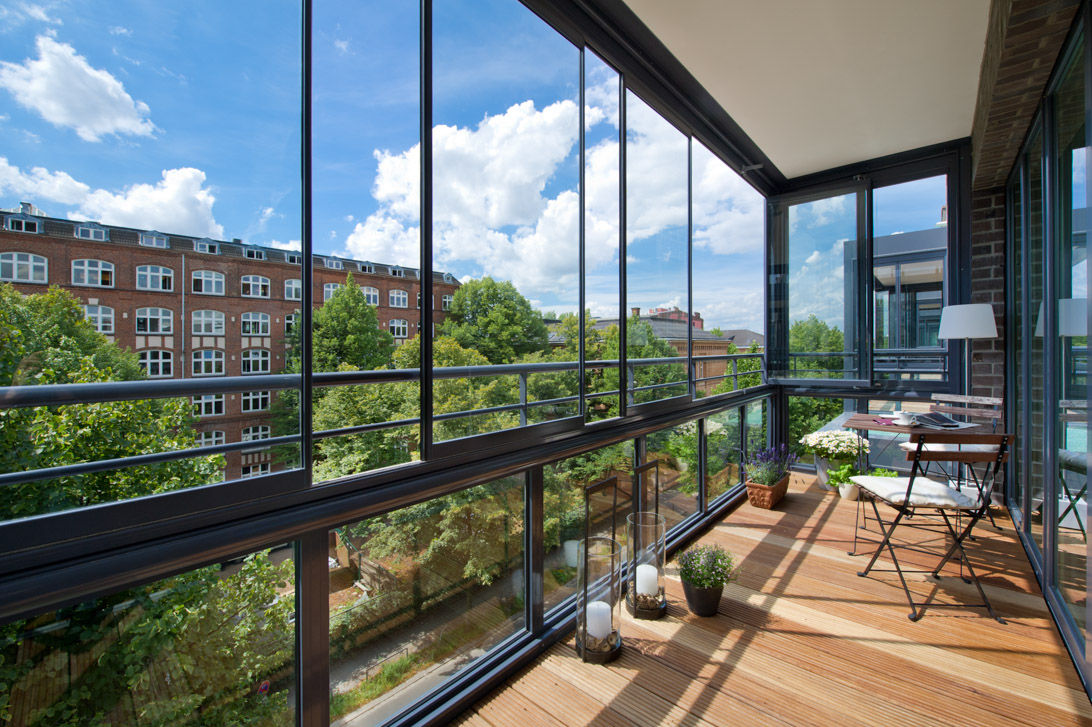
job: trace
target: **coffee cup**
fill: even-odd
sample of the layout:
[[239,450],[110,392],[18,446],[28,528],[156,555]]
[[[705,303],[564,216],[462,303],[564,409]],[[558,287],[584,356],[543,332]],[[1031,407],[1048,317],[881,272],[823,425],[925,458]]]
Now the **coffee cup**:
[[902,425],[907,425],[912,423],[912,416],[910,413],[902,411],[897,411],[894,415],[893,420],[895,424]]

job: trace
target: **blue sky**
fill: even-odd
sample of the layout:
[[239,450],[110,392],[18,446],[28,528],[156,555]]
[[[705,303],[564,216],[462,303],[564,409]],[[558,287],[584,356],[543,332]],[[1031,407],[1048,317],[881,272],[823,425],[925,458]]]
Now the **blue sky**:
[[[0,181],[0,207],[31,201],[51,215],[289,247],[300,239],[298,6],[288,2],[232,3],[20,2],[0,4]],[[513,0],[436,0],[434,36],[435,266],[463,279],[487,275],[510,280],[543,310],[570,311],[578,306],[578,50]],[[416,266],[419,253],[417,4],[369,2],[316,5],[314,44],[314,232],[315,251]],[[641,308],[685,303],[685,139],[631,94],[628,302]],[[695,307],[711,326],[761,328],[762,199],[703,148],[694,147]],[[617,312],[617,233],[618,79],[604,63],[587,57],[587,304],[600,318]]]

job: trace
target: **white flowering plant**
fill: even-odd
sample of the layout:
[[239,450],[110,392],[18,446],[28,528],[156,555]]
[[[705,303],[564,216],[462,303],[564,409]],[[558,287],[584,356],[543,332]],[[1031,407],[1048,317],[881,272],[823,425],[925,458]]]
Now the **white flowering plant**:
[[827,459],[855,459],[871,450],[867,439],[858,437],[854,432],[835,430],[814,432],[801,438],[800,443],[806,451]]

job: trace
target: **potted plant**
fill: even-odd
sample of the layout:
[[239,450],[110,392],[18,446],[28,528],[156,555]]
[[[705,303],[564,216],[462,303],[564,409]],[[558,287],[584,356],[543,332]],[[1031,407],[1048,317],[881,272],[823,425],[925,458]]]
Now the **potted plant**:
[[688,607],[693,614],[700,616],[711,616],[716,615],[725,584],[736,579],[739,573],[732,555],[718,545],[711,544],[693,546],[678,558],[679,570]]
[[780,445],[759,450],[748,457],[745,462],[746,484],[749,500],[753,506],[769,510],[782,499],[787,490],[789,478],[789,469],[796,459],[796,455],[790,451],[786,445]]
[[[862,473],[851,463],[847,463],[830,472],[829,484],[837,489],[842,498],[850,500],[857,500],[859,496],[859,487],[851,481],[851,477]],[[898,477],[898,472],[882,468],[873,470],[867,474],[880,477]]]
[[829,472],[857,460],[864,454],[870,451],[869,440],[859,437],[856,433],[842,430],[816,431],[803,437],[800,442],[806,452],[814,453],[817,478],[817,483],[824,489],[832,489],[833,483],[829,482]]

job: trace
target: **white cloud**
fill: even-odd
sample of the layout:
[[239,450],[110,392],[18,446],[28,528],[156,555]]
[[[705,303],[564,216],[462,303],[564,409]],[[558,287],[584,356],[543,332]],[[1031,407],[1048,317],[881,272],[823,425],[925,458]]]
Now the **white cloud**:
[[117,36],[132,36],[132,31],[128,28],[120,26],[112,26],[109,30],[110,34]]
[[337,50],[341,53],[346,54],[349,52],[350,44],[348,40],[334,40],[333,44]]
[[694,187],[693,204],[694,244],[696,249],[705,249],[717,255],[730,255],[744,253],[760,253],[764,249],[765,199],[739,175],[699,144],[695,144],[693,157],[694,165]]
[[269,246],[280,250],[297,251],[301,251],[301,240],[290,240],[286,242],[282,242],[275,240],[273,240],[268,243]]
[[107,224],[165,230],[181,234],[222,238],[224,234],[223,227],[215,221],[212,210],[215,198],[210,190],[204,186],[207,177],[203,171],[193,168],[178,168],[163,171],[161,180],[154,185],[144,183],[131,185],[117,194],[101,189],[88,194],[75,212],[69,214],[69,218],[95,220]]
[[28,201],[42,198],[68,205],[77,204],[85,198],[90,190],[89,186],[76,180],[64,172],[51,172],[41,167],[35,167],[24,173],[17,167],[10,164],[6,158],[0,156],[0,194],[12,194]]
[[60,19],[50,16],[45,8],[41,5],[29,3],[20,3],[18,9],[23,15],[29,19],[54,25],[61,25],[62,21]]
[[355,221],[355,216],[352,214],[347,214],[344,218],[346,222],[351,222]]
[[121,134],[149,136],[157,129],[147,117],[150,111],[145,103],[134,100],[125,90],[123,84],[107,71],[93,68],[71,45],[59,42],[47,35],[39,35],[36,40],[38,59],[26,59],[22,64],[0,61],[0,86],[8,90],[19,104],[39,114],[54,126],[72,128],[85,141],[98,142],[104,135]]
[[811,265],[815,264],[819,262],[821,258],[821,254],[818,250],[814,250],[805,260],[805,265]]

